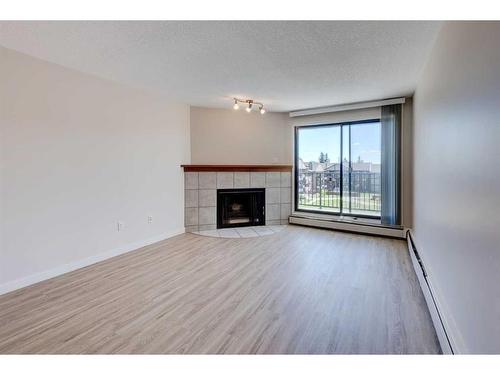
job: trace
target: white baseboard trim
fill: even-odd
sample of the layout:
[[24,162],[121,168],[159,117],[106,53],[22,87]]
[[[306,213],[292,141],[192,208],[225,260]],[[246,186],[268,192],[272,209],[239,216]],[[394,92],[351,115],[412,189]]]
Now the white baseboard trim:
[[405,232],[404,228],[399,229],[397,228],[389,228],[376,225],[372,225],[359,223],[354,223],[344,222],[314,218],[301,217],[293,215],[289,217],[289,223],[294,224],[314,227],[338,230],[352,232],[397,238],[401,239],[405,239]]
[[175,230],[163,233],[148,239],[127,244],[115,249],[86,258],[62,265],[54,268],[5,283],[0,285],[0,295],[55,277],[108,259],[125,253],[130,252],[166,239],[186,232],[184,228],[180,228]]
[[429,269],[425,264],[421,256],[415,248],[410,238],[411,234],[411,230],[408,230],[407,242],[408,248],[413,265],[415,271],[429,311],[432,319],[433,323],[443,354],[459,354],[457,345],[455,345],[451,335],[452,330],[446,319],[440,304],[438,295],[435,288],[433,287],[429,273]]

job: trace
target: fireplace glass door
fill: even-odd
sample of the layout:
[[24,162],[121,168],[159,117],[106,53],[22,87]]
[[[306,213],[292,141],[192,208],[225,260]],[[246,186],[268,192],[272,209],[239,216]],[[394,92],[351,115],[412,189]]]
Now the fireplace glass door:
[[250,226],[265,225],[265,189],[219,189],[217,192],[217,227],[221,228]]

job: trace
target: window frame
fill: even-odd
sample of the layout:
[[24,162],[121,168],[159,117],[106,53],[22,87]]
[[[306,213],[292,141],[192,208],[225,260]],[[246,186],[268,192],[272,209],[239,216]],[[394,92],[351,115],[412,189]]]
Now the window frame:
[[[377,215],[355,214],[342,212],[343,208],[343,179],[343,132],[344,130],[342,126],[363,124],[377,122],[381,122],[381,118],[373,118],[371,119],[333,123],[328,123],[304,125],[295,126],[294,131],[294,209],[295,212],[318,214],[340,217],[345,217],[360,218],[381,220],[381,215]],[[340,126],[340,153],[341,157],[340,174],[340,195],[339,212],[333,212],[304,209],[299,209],[299,196],[298,192],[299,174],[299,170],[298,166],[299,162],[299,156],[298,152],[299,142],[299,129],[328,127],[329,126]]]

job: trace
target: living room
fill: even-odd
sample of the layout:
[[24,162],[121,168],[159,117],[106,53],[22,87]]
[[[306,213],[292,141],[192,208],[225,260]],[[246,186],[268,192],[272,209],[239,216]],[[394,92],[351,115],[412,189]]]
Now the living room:
[[498,216],[500,174],[495,166],[498,161],[500,76],[498,71],[500,23],[496,21],[386,20],[276,21],[20,20],[0,20],[1,231],[0,294],[0,354],[500,354]]

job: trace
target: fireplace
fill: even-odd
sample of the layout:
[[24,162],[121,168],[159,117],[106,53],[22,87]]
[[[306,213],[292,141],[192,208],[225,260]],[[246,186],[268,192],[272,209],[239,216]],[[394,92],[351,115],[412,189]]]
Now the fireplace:
[[248,189],[217,189],[217,228],[225,228],[251,226],[265,225],[265,189],[259,189],[252,188]]

